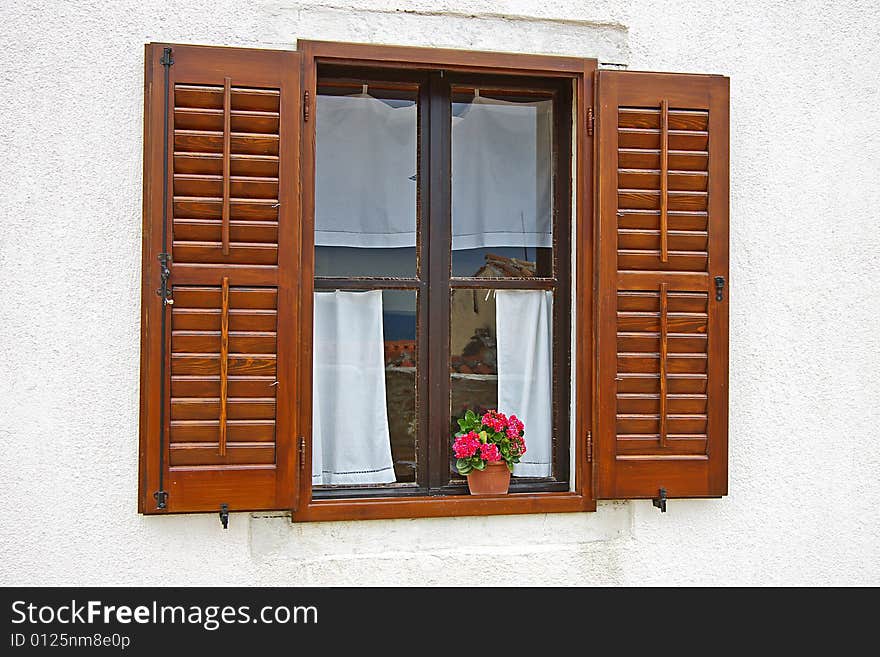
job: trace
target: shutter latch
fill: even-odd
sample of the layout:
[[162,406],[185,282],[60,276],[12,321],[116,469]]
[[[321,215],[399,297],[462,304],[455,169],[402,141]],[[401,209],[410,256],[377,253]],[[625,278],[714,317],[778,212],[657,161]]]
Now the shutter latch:
[[219,518],[224,530],[228,529],[229,517],[229,513],[228,504],[224,503],[220,505]]
[[156,501],[157,505],[157,509],[166,509],[167,505],[168,492],[160,489],[161,490],[156,491],[153,496]]
[[667,492],[665,488],[659,488],[659,497],[653,499],[652,501],[654,507],[659,508],[661,512],[665,513],[667,510],[666,506],[667,500]]
[[592,106],[587,108],[587,120],[586,124],[587,130],[587,134],[591,137],[594,133],[594,110]]
[[160,273],[161,285],[157,292],[157,293],[163,300],[164,305],[173,305],[174,301],[171,297],[172,293],[168,284],[170,276],[170,270],[168,266],[170,255],[164,252],[157,255],[160,262]]

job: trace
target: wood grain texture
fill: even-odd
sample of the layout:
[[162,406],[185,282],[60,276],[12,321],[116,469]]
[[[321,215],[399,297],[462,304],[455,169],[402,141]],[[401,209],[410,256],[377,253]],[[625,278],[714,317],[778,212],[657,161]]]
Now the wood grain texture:
[[598,160],[599,274],[597,492],[599,498],[654,497],[665,487],[669,497],[708,497],[726,494],[727,404],[727,302],[716,303],[711,281],[714,275],[727,275],[727,139],[727,80],[723,77],[602,71],[598,77]]

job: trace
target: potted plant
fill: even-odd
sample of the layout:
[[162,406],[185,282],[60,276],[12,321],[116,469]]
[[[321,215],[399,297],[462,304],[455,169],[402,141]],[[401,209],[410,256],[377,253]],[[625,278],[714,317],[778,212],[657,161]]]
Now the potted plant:
[[453,453],[456,458],[456,467],[459,473],[467,478],[469,490],[472,495],[499,495],[508,493],[510,477],[514,464],[518,463],[526,450],[524,438],[524,425],[514,414],[509,417],[493,409],[488,411],[481,417],[471,410],[467,410],[464,416],[457,420],[460,430],[454,434]]

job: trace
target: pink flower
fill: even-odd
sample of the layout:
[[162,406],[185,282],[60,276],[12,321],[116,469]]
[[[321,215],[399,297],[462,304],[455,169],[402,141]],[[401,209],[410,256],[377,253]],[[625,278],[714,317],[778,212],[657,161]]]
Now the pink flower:
[[469,458],[475,454],[481,445],[478,435],[472,431],[467,434],[457,437],[454,442],[453,447],[453,451],[456,458]]
[[501,460],[501,455],[497,444],[491,443],[487,443],[480,446],[481,457],[488,462],[497,462]]
[[508,427],[515,430],[516,432],[521,433],[524,429],[524,425],[515,415],[511,415],[508,421]]
[[511,449],[514,455],[522,456],[526,451],[525,441],[522,436],[511,437],[508,433],[511,443]]

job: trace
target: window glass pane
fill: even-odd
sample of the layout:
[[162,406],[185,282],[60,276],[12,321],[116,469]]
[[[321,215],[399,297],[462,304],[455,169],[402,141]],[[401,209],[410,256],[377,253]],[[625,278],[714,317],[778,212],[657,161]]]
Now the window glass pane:
[[413,83],[385,83],[374,81],[366,84],[329,80],[319,84],[316,109],[315,240],[315,272],[317,276],[378,276],[415,277],[417,273],[416,246],[417,207],[417,165],[418,85]]
[[452,275],[464,277],[552,277],[553,158],[552,147],[553,103],[547,94],[527,94],[523,92],[495,90],[478,90],[455,87],[453,91],[452,130]]
[[[526,454],[514,470],[514,477],[548,477],[552,475],[553,450],[552,419],[552,292],[543,290],[476,290],[454,289],[451,293],[450,344],[451,408],[450,428],[457,430],[456,420],[469,409],[480,415],[493,408],[507,415],[516,415],[525,425]],[[450,458],[451,472],[456,473]]]
[[416,403],[417,369],[417,292],[404,290],[315,292],[314,299],[313,406],[313,486],[349,486],[407,484],[417,480],[417,452],[418,412]]

